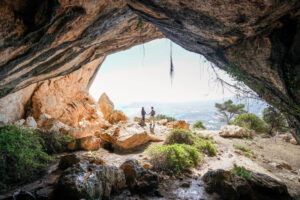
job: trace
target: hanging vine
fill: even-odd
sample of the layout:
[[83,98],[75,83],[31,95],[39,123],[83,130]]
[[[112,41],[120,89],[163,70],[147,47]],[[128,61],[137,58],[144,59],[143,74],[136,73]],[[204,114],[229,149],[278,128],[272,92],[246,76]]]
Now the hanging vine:
[[172,43],[170,40],[170,71],[171,85],[172,85],[173,78],[174,74],[174,68],[172,54]]

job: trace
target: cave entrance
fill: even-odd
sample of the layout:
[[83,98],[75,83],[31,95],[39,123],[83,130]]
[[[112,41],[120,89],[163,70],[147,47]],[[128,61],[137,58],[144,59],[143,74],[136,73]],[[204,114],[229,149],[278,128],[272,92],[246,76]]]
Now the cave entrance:
[[[222,102],[226,99],[233,98],[234,94],[232,90],[222,87],[216,80],[214,70],[217,70],[222,79],[230,83],[236,82],[226,73],[218,69],[212,69],[211,63],[202,56],[188,51],[166,39],[158,39],[147,43],[133,47],[131,49],[108,56],[101,66],[89,90],[90,93],[97,101],[104,91],[114,104],[116,109],[121,110],[130,118],[140,117],[140,110],[143,105],[147,113],[151,112],[149,107],[154,106],[156,113],[165,115],[179,119],[185,120],[191,124],[199,120],[203,121],[207,128],[212,129],[218,129],[223,123],[216,119],[216,111],[214,107],[216,102]],[[172,56],[174,68],[174,73],[172,77],[170,75],[170,49],[172,49]]]

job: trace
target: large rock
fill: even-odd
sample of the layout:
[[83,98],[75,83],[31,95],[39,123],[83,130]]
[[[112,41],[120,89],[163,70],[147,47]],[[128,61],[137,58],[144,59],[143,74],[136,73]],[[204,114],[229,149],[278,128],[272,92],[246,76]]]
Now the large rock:
[[125,177],[123,170],[113,166],[106,166],[93,164],[85,160],[81,160],[81,161],[67,168],[60,177],[55,187],[55,199],[59,199],[63,200],[68,199],[76,200],[83,199],[109,199],[112,192],[113,193],[118,192],[126,186],[126,182]]
[[38,86],[31,99],[31,106],[27,109],[31,112],[28,113],[38,120],[38,124],[43,124],[44,120],[43,115],[49,115],[53,118],[69,126],[78,127],[82,127],[82,123],[93,125],[102,121],[102,117],[97,106],[97,104],[88,93],[87,88],[90,80],[92,76],[104,59],[103,56],[88,65],[85,65],[80,69],[68,75],[45,81]]
[[156,173],[149,170],[139,165],[137,160],[133,159],[129,159],[123,163],[120,167],[124,172],[126,180],[126,182],[131,191],[138,192],[144,192],[142,193],[150,192],[158,188],[159,182],[158,176]]
[[170,126],[174,129],[181,129],[179,128],[183,129],[190,130],[189,128],[190,126],[191,125],[184,120],[175,120],[177,121],[169,122],[168,125]]
[[108,121],[109,123],[114,124],[118,123],[120,121],[124,121],[128,120],[127,116],[121,111],[117,110],[114,110],[114,105],[113,103],[106,94],[107,93],[103,93],[99,99],[98,102],[98,104],[100,108],[103,115],[104,119]]
[[202,178],[205,183],[206,191],[210,193],[215,192],[219,194],[223,200],[237,200],[241,199],[258,200],[264,199],[265,200],[292,200],[292,198],[289,194],[286,186],[284,183],[280,182],[275,179],[263,174],[251,172],[251,178],[249,179],[244,178],[231,173],[231,172],[220,169],[218,170],[212,170],[207,172]]
[[219,135],[223,137],[233,137],[238,138],[247,137],[251,136],[251,133],[245,129],[245,128],[233,125],[226,125],[228,126],[223,126],[221,127]]
[[34,118],[30,116],[26,118],[25,125],[31,128],[36,129],[37,128],[37,124]]
[[100,136],[101,139],[106,142],[112,144],[113,148],[117,150],[124,151],[130,151],[135,149],[135,148],[147,143],[150,141],[162,141],[162,140],[153,136],[152,136],[145,131],[146,130],[135,123],[120,123],[117,125],[115,125],[109,129],[103,132]]

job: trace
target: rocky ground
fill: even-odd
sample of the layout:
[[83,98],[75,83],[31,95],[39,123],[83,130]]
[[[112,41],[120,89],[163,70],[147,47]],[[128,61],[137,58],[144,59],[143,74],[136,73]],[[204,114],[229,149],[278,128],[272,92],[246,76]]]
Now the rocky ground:
[[[172,199],[199,199],[199,196],[206,196],[204,199],[211,198],[204,190],[203,183],[199,178],[209,170],[221,169],[230,170],[232,169],[234,164],[245,167],[247,169],[256,172],[266,174],[276,179],[286,183],[290,194],[294,196],[300,196],[300,161],[299,157],[300,153],[300,146],[285,142],[282,135],[271,137],[266,137],[263,134],[255,135],[253,139],[233,138],[224,138],[219,135],[220,131],[198,131],[196,132],[208,136],[212,136],[216,143],[218,150],[217,156],[213,157],[206,156],[203,162],[199,164],[199,166],[191,171],[192,173],[179,178],[162,176],[165,178],[162,185],[159,188],[160,193],[165,197]],[[147,168],[151,168],[151,164],[149,163],[150,155],[144,150],[154,142],[149,142],[133,152],[125,153],[112,152],[102,148],[96,151],[86,152],[80,152],[80,154],[87,156],[94,156],[105,161],[109,165],[119,166],[128,159],[131,158],[138,160],[141,165]],[[143,128],[150,135],[160,138],[163,142],[171,128],[161,125],[156,125],[155,133],[151,135],[149,128],[149,123],[147,126]],[[235,144],[241,145],[249,148],[253,151],[251,159],[242,151],[234,147]],[[180,187],[187,182],[189,187]],[[120,199],[120,197],[116,197],[116,199]]]
[[[114,105],[104,93],[98,102],[88,98],[81,103],[73,102],[74,110],[67,114],[76,118],[76,125],[67,121],[63,115],[56,116],[49,111],[43,113],[47,107],[47,102],[41,103],[42,96],[37,95],[31,106],[35,108],[30,112],[37,114],[14,122],[15,125],[26,127],[37,128],[72,136],[74,140],[68,144],[68,148],[71,152],[55,155],[56,162],[50,166],[46,175],[35,182],[16,187],[6,194],[0,195],[0,199],[19,199],[11,197],[15,194],[29,196],[18,191],[28,191],[38,199],[63,199],[93,198],[97,195],[101,198],[124,199],[209,199],[222,199],[228,192],[233,195],[240,187],[249,189],[251,194],[255,194],[257,185],[263,182],[263,191],[270,191],[264,197],[280,191],[287,194],[287,190],[293,196],[300,196],[300,145],[295,145],[290,133],[278,134],[273,137],[269,137],[265,134],[250,133],[241,127],[233,126],[226,126],[217,131],[199,130],[192,130],[196,134],[201,134],[212,138],[218,150],[217,155],[212,157],[206,156],[202,162],[195,168],[191,169],[190,172],[175,176],[169,176],[162,172],[154,173],[150,161],[150,155],[146,150],[152,143],[164,143],[169,132],[173,129],[178,128],[189,129],[190,125],[183,120],[171,122],[164,120],[157,121],[154,129],[150,129],[149,120],[146,120],[146,126],[139,126],[140,118],[136,118],[132,122],[120,111],[114,109]],[[244,167],[254,173],[253,177],[259,177],[251,182],[248,180],[241,180],[228,172],[235,164]],[[216,188],[223,188],[213,184],[223,184],[224,180],[231,185],[225,188],[237,188],[231,191],[214,191],[207,193],[207,187]],[[237,192],[237,199],[241,199],[242,192]],[[217,181],[213,181],[209,178],[204,182],[202,178],[206,176]],[[132,159],[136,160],[137,164],[128,164]],[[270,180],[266,176],[255,173],[265,174],[275,179]],[[83,113],[79,108],[83,105]],[[129,166],[129,170],[123,170]],[[54,112],[56,107],[51,108]],[[220,169],[228,171],[218,171]],[[152,191],[147,193],[143,191]]]

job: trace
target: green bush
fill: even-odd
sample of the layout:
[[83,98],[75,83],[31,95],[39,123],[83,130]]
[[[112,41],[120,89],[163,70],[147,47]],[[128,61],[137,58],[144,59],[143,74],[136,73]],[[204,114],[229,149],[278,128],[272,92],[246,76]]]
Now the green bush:
[[201,121],[197,121],[193,126],[193,128],[204,129],[205,131],[206,128]]
[[253,152],[251,148],[243,146],[244,145],[238,144],[234,143],[236,144],[233,145],[235,149],[238,149],[244,152],[246,156],[250,158],[251,160],[253,157]]
[[195,136],[190,131],[183,129],[173,129],[168,135],[166,139],[165,144],[176,144],[174,143],[180,144],[184,144],[193,145],[194,143]]
[[195,143],[194,145],[199,151],[204,153],[210,156],[215,156],[217,153],[217,149],[213,143],[211,141],[203,139],[201,136],[197,136],[194,143]]
[[6,125],[0,129],[0,159],[0,190],[6,189],[7,186],[18,183],[23,183],[32,180],[42,173],[49,162],[50,163],[53,159],[44,151],[42,146],[43,140],[37,135],[35,130],[29,129],[23,129],[19,127],[11,125]]
[[238,115],[234,120],[233,124],[238,126],[253,130],[257,132],[262,132],[266,131],[267,128],[265,122],[262,120],[257,116],[251,113],[248,114]]
[[164,171],[168,173],[169,174],[174,174],[186,171],[190,168],[196,166],[203,157],[197,150],[197,148],[189,145],[183,144],[164,145],[160,144],[155,144],[157,145],[152,145],[146,150],[150,153],[151,157],[150,162],[155,170]]
[[50,131],[39,131],[38,134],[43,140],[41,144],[42,144],[44,151],[45,151],[49,154],[53,154],[60,153],[68,151],[68,147],[67,149],[68,144],[74,140],[71,136],[62,134],[58,132]]
[[251,178],[251,174],[250,171],[249,171],[243,167],[237,166],[235,163],[234,165],[234,170],[233,168],[230,172],[233,174],[235,174],[239,176],[244,178],[249,179]]
[[167,119],[168,122],[176,121],[176,119],[172,117],[160,114],[159,114],[155,116],[155,120],[158,121],[158,120]]
[[288,129],[288,125],[286,120],[283,114],[281,113],[276,109],[272,107],[268,107],[263,110],[263,120],[267,123],[268,127],[268,130],[271,135],[273,131],[287,131]]

